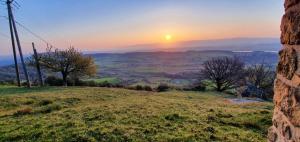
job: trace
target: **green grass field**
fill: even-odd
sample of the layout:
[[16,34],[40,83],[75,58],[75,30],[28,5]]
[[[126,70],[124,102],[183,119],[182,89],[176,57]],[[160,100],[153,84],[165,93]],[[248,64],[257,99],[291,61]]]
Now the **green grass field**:
[[255,142],[262,141],[266,141],[267,128],[271,125],[271,119],[273,107],[272,103],[267,102],[238,105],[230,103],[227,95],[211,92],[189,92],[173,91],[161,93],[151,92],[141,92],[123,89],[95,88],[90,88],[86,87],[82,88],[72,87],[68,88],[58,87],[52,87],[28,89],[5,86],[0,86],[0,141],[98,141],[192,141],[230,141],[235,142],[240,141],[244,142],[251,141]]
[[97,83],[103,83],[108,82],[106,83],[116,84],[120,83],[120,80],[118,78],[112,77],[105,77],[107,78],[93,79],[88,79],[84,81],[95,81]]

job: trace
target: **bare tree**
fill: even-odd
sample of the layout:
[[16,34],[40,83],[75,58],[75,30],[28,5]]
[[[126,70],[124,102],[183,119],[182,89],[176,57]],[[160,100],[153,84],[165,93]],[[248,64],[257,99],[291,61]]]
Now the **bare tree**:
[[86,57],[79,52],[75,49],[75,48],[71,47],[65,50],[60,50],[56,49],[52,52],[52,48],[48,48],[46,53],[40,54],[40,61],[39,59],[41,66],[42,66],[54,72],[60,72],[62,76],[63,80],[65,86],[67,86],[67,80],[69,75],[71,75],[79,77],[87,75],[87,76],[91,76],[96,74],[96,66],[95,66],[93,58],[89,57]]
[[[264,91],[264,94],[267,94],[272,95],[273,93],[273,86],[275,78],[276,73],[275,73],[274,69],[273,69],[265,64],[256,64],[258,65],[253,65],[247,68],[247,75],[246,80],[248,85],[252,85],[256,87],[258,89],[260,89]],[[265,97],[267,97],[266,95]]]
[[244,80],[245,71],[244,70],[244,63],[241,61],[236,57],[221,57],[217,58],[213,58],[210,60],[204,62],[203,65],[203,69],[201,70],[201,74],[203,78],[209,80],[213,82],[216,90],[221,92],[230,89],[236,88],[243,84]]

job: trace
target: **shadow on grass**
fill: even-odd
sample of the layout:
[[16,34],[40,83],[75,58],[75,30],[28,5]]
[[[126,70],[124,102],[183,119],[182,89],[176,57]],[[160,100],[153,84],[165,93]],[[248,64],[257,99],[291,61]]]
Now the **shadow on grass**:
[[56,91],[63,90],[63,88],[57,87],[35,87],[29,88],[23,87],[7,86],[0,86],[0,96],[9,95],[15,95],[24,94],[40,92],[51,92]]

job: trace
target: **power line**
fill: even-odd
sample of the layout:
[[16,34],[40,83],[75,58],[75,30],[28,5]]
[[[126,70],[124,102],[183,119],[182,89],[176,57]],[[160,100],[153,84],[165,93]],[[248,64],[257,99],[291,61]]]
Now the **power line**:
[[[41,36],[38,34],[37,34],[31,30],[30,29],[19,22],[15,20],[14,20],[16,24],[17,24],[21,27],[26,31],[33,35],[35,37],[43,42],[48,46],[46,47],[50,46],[51,47],[55,47],[55,46],[46,40]],[[15,0],[0,0],[0,2],[4,2],[5,4],[9,3],[13,5],[16,9],[19,9],[21,7],[19,3]],[[6,16],[4,16],[0,15],[0,17],[5,18],[7,20],[8,20],[10,19]]]
[[[43,38],[42,37],[31,30],[30,29],[19,22],[15,20],[16,23],[22,28],[26,31],[30,33],[32,35],[46,44],[52,47],[54,47],[53,44],[52,44]],[[9,20],[8,17],[4,16],[1,16],[0,14],[0,17],[5,18],[7,20]]]
[[47,44],[52,46],[52,44],[51,44],[46,40],[37,34],[35,33],[31,30],[22,24],[20,22],[16,21],[17,24],[25,30],[30,33],[37,38]]

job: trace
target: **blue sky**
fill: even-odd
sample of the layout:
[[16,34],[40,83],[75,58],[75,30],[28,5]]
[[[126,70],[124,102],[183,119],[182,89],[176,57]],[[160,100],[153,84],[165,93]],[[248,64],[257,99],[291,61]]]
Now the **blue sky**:
[[[241,37],[279,37],[280,31],[280,20],[283,13],[283,0],[17,0],[21,7],[14,10],[17,20],[59,48],[64,48],[73,45],[83,51],[108,51],[111,49],[116,49],[130,45],[138,44],[164,42],[164,36],[168,34],[172,35],[174,41],[194,40],[224,38]],[[8,24],[4,18],[0,18],[0,44],[0,55],[7,55],[11,54],[10,41],[2,34],[9,35]],[[45,44],[19,27],[21,40],[23,41],[24,50],[25,54],[31,51],[30,42],[34,41],[39,48],[44,48]],[[6,9],[5,5],[0,5],[0,16],[6,16]]]

